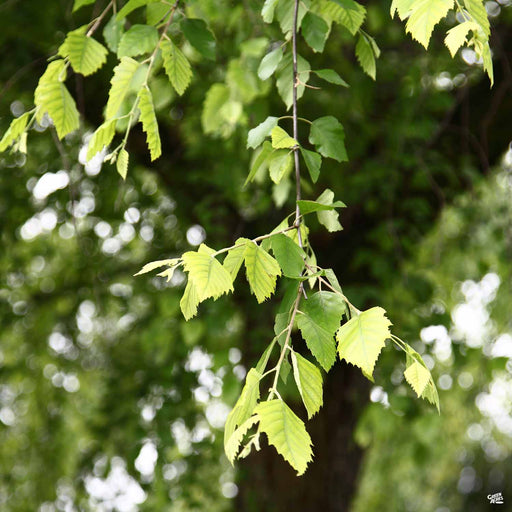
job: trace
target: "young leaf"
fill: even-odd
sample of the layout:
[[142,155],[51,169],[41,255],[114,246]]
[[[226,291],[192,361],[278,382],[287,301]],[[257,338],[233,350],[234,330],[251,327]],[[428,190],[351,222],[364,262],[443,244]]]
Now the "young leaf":
[[126,177],[128,169],[129,159],[129,155],[127,151],[123,148],[120,151],[116,161],[116,168],[118,172],[124,180]]
[[[326,210],[319,208],[317,212],[318,220],[320,224],[324,225],[329,232],[335,232],[343,229],[339,221],[339,213],[333,209]],[[341,207],[345,205],[339,201],[333,204],[334,194],[330,189],[327,189],[317,198],[316,203],[331,207]]]
[[308,464],[312,459],[311,439],[305,428],[304,424],[282,400],[275,399],[258,404],[255,411],[260,421],[260,429],[267,434],[269,444],[273,445],[279,454],[297,471],[297,475],[303,474],[307,468]]
[[216,42],[214,36],[207,26],[204,20],[200,19],[183,19],[181,22],[181,28],[184,35],[191,45],[202,55],[206,58],[214,61],[216,57]]
[[413,39],[415,39],[426,48],[428,47],[431,35],[436,24],[440,22],[447,14],[449,10],[453,7],[454,0],[416,0],[412,6],[410,14],[406,26],[406,32],[410,33]]
[[481,28],[486,36],[489,37],[490,35],[490,25],[485,6],[483,0],[464,0],[464,5],[470,15],[473,19]]
[[118,65],[114,69],[114,73],[111,82],[111,86],[107,103],[105,116],[107,120],[114,118],[117,114],[129,90],[129,87],[134,76],[139,67],[139,63],[133,59],[127,57],[123,57]]
[[255,158],[253,163],[249,174],[244,184],[244,188],[250,181],[252,181],[258,172],[264,165],[268,165],[268,159],[273,151],[272,147],[269,141],[265,141],[260,151]]
[[[293,68],[292,55],[287,53],[278,66],[276,83],[278,91],[288,110],[291,106],[293,101],[293,90],[294,86],[293,79]],[[297,87],[297,99],[301,98],[305,89],[305,84],[309,81],[310,73],[310,63],[299,55],[297,65],[297,69],[301,83]]]
[[177,93],[181,96],[185,91],[190,83],[192,76],[192,72],[190,64],[185,56],[178,47],[168,40],[163,40],[160,44],[165,70],[170,81]]
[[294,378],[299,391],[308,414],[308,420],[315,415],[323,405],[322,380],[322,376],[320,370],[313,364],[299,354],[293,351],[291,354]]
[[253,416],[249,418],[233,432],[231,434],[225,441],[224,447],[226,456],[231,463],[233,464],[240,447],[242,441],[247,432],[252,426],[258,422],[258,416]]
[[476,22],[466,21],[454,27],[448,31],[445,40],[445,44],[449,50],[453,58],[460,47],[466,44],[466,36],[470,30],[476,31],[479,29],[479,25]]
[[103,66],[106,61],[108,50],[100,43],[91,37],[86,36],[83,29],[79,29],[75,31],[69,32],[64,42],[59,49],[59,55],[65,58],[68,57],[72,67],[75,72],[87,76],[94,73]]
[[275,126],[271,131],[271,135],[272,147],[275,149],[283,149],[292,148],[298,145],[298,142],[293,138],[289,136],[287,132],[278,126]]
[[269,136],[273,128],[277,126],[278,121],[278,117],[268,116],[266,120],[261,123],[257,126],[248,132],[247,148],[251,148],[255,149],[261,144],[262,144],[266,137]]
[[323,368],[328,371],[334,363],[336,356],[336,351],[334,339],[334,335],[340,325],[341,319],[345,309],[345,304],[340,295],[332,292],[320,291],[308,297],[308,299],[302,302],[300,309],[300,314],[297,315],[297,324],[310,351]]
[[372,46],[370,42],[364,34],[360,34],[355,48],[356,56],[364,72],[370,76],[374,81],[376,78],[376,62],[374,52]]
[[193,282],[189,280],[187,284],[183,295],[180,301],[180,306],[182,313],[184,317],[187,321],[196,315],[198,306],[201,301],[198,291]]
[[[281,29],[284,34],[292,30],[294,20],[295,0],[279,0],[276,10],[277,18],[280,24]],[[309,8],[312,0],[301,0],[298,11],[297,22],[297,28],[300,29],[302,20]]]
[[415,0],[393,0],[390,9],[390,14],[392,19],[397,11],[399,16],[402,21],[406,19],[410,14],[411,9],[412,5],[417,1]]
[[171,258],[173,259],[158,260],[145,264],[140,271],[133,275],[138,276],[152,271],[162,267],[174,267],[179,263],[180,259],[178,258]]
[[267,299],[275,290],[277,276],[281,276],[281,270],[276,260],[263,249],[255,243],[253,242],[247,244],[246,248],[245,259],[246,273],[252,293],[256,296],[257,301],[260,303]]
[[223,263],[224,268],[229,272],[231,276],[233,281],[236,277],[245,258],[246,244],[252,242],[245,238],[240,238],[236,240],[234,248],[228,251],[228,253]]
[[142,123],[143,129],[146,134],[146,138],[152,161],[158,158],[161,154],[161,144],[157,119],[154,110],[153,102],[151,93],[147,87],[142,87],[138,94],[140,115],[140,119]]
[[51,62],[40,79],[34,95],[34,101],[37,108],[38,106],[37,118],[39,122],[46,112],[54,123],[59,139],[79,128],[79,114],[74,100],[65,86],[63,82],[66,77],[66,67],[64,61],[60,59]]
[[274,74],[277,67],[281,61],[283,57],[283,50],[280,46],[263,57],[258,69],[257,73],[259,78],[264,81]]
[[276,6],[278,2],[278,0],[265,0],[261,13],[263,19],[265,23],[272,23],[274,17],[275,9]]
[[330,11],[330,15],[335,22],[345,27],[354,36],[360,28],[366,16],[366,10],[364,7],[353,0],[332,0],[331,4],[334,4]]
[[282,270],[284,275],[288,277],[297,277],[301,275],[305,265],[304,261],[306,256],[303,250],[289,237],[284,234],[277,234],[270,238],[272,250],[277,261]]
[[340,77],[338,73],[331,69],[321,69],[323,70],[311,71],[314,73],[320,78],[328,82],[345,87],[349,87],[349,85]]
[[390,336],[389,326],[392,324],[385,315],[385,310],[380,307],[374,307],[355,316],[340,328],[337,333],[336,337],[338,341],[338,351],[340,358],[362,369],[365,375],[372,376],[375,363],[381,351],[385,344],[385,340]]
[[197,251],[198,252],[190,251],[183,254],[184,269],[189,275],[189,279],[193,284],[195,288],[200,302],[212,297],[215,299],[226,293],[233,291],[231,274],[224,268],[216,258],[205,252]]
[[430,372],[427,368],[414,359],[413,361],[407,368],[404,372],[404,375],[407,381],[411,386],[416,393],[419,398],[424,391],[431,377]]
[[108,47],[113,53],[117,53],[118,47],[121,39],[124,33],[124,20],[118,20],[114,14],[105,26],[103,30],[103,36]]
[[325,44],[329,34],[329,25],[319,16],[308,11],[304,17],[301,28],[302,34],[307,44],[316,52],[323,52]]
[[153,52],[158,43],[159,37],[158,31],[155,27],[146,25],[134,24],[121,38],[117,52],[119,57],[133,57],[135,56]]
[[313,151],[307,150],[301,147],[300,150],[305,162],[310,175],[312,182],[316,183],[320,174],[320,169],[322,161],[321,156],[317,153]]
[[96,154],[109,146],[115,134],[116,120],[110,120],[112,121],[107,121],[98,127],[92,136],[88,143],[88,148],[86,157],[87,161],[91,160]]
[[320,154],[327,158],[333,158],[339,162],[348,161],[348,159],[344,143],[345,136],[343,126],[332,116],[326,116],[317,119],[312,124],[309,136],[309,142],[315,145]]
[[269,173],[272,180],[275,184],[279,184],[283,178],[283,177],[287,175],[292,168],[293,164],[293,159],[290,151],[284,150],[275,150],[271,155],[269,161]]
[[27,111],[26,113],[15,119],[14,119],[0,141],[0,152],[4,151],[19,139],[25,131],[27,126],[30,115]]

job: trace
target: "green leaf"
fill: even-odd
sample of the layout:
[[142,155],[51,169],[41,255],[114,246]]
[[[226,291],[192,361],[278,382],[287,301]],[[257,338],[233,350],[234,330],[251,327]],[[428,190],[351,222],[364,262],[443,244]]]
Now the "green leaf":
[[[332,209],[326,210],[320,209],[317,211],[317,215],[319,223],[326,227],[329,232],[335,232],[343,229],[339,221],[339,213],[331,208]],[[333,207],[341,207],[346,205],[340,202],[333,203],[334,193],[330,189],[326,189],[316,200],[317,203]]]
[[453,7],[454,0],[416,0],[412,6],[410,14],[406,26],[406,32],[410,32],[411,36],[426,48],[428,48],[431,35],[436,24],[440,22],[447,14],[449,10]]
[[336,290],[341,293],[342,291],[341,286],[340,286],[337,278],[336,275],[332,269],[325,269],[325,275],[327,278],[331,286]]
[[476,22],[466,21],[454,27],[448,31],[445,40],[445,44],[454,58],[460,47],[466,44],[466,36],[470,30],[477,31],[479,26]]
[[253,416],[248,418],[244,423],[235,430],[231,434],[227,440],[225,437],[225,443],[224,447],[226,456],[232,465],[240,448],[240,446],[242,441],[247,432],[252,426],[258,422],[258,416]]
[[256,297],[257,301],[260,303],[267,299],[275,290],[277,276],[281,276],[281,270],[277,261],[256,243],[252,242],[247,244],[246,248],[245,259],[246,273],[248,281],[250,285],[251,291]]
[[466,9],[472,18],[481,28],[487,37],[491,36],[490,35],[490,25],[485,6],[484,0],[464,0],[464,5]]
[[346,206],[343,202],[339,201],[329,204],[324,204],[316,201],[306,200],[300,200],[296,203],[298,203],[300,211],[302,215],[306,215],[312,213],[322,211],[331,211],[337,208],[345,207]]
[[193,282],[190,281],[188,282],[181,300],[180,301],[180,307],[184,317],[187,321],[196,315],[198,306],[201,301],[199,295],[198,291]]
[[120,20],[124,18],[133,11],[137,9],[150,3],[158,1],[159,0],[129,0],[120,10],[117,15],[117,19]]
[[233,291],[233,282],[230,274],[220,263],[215,257],[199,250],[198,252],[191,251],[184,253],[182,257],[184,264],[184,270],[189,274],[189,281],[193,283],[199,302],[201,302],[211,297],[215,299],[226,293]]
[[266,137],[269,136],[273,128],[277,126],[278,118],[273,116],[268,116],[266,120],[261,123],[257,126],[248,132],[247,144],[247,148],[251,148],[255,149],[262,144]]
[[118,48],[118,57],[131,57],[153,52],[159,41],[159,35],[157,30],[155,27],[146,25],[135,24],[122,36]]
[[97,0],[75,0],[74,3],[73,8],[73,12],[74,12],[81,8],[81,7],[89,5],[94,3]]
[[331,116],[326,116],[317,119],[312,124],[309,136],[309,142],[315,145],[319,153],[326,158],[332,158],[340,162],[348,161],[348,157],[346,151],[344,141],[345,136],[343,127],[335,117]]
[[338,341],[338,351],[340,359],[344,359],[349,363],[361,368],[366,375],[372,376],[376,360],[390,335],[389,326],[392,324],[386,316],[385,310],[380,307],[374,307],[355,316],[339,329],[336,336]]
[[278,47],[263,57],[261,61],[257,72],[258,76],[262,81],[266,80],[273,75],[283,57],[283,51],[281,47]]
[[432,378],[428,383],[424,391],[421,396],[432,404],[436,406],[439,414],[440,410],[440,406],[438,392],[433,379]]
[[185,91],[190,83],[192,76],[192,70],[189,62],[181,50],[169,40],[163,40],[160,44],[165,70],[170,81],[177,93],[181,96]]
[[320,174],[320,169],[322,161],[321,156],[317,153],[313,151],[307,150],[301,147],[300,150],[305,162],[310,175],[312,182],[316,183]]
[[308,11],[304,17],[301,28],[302,34],[307,44],[316,52],[323,52],[329,33],[329,25],[319,16]]
[[64,58],[68,57],[74,71],[85,76],[91,75],[103,66],[106,61],[108,50],[100,43],[91,37],[86,36],[83,29],[79,29],[74,31],[69,32],[64,42],[59,49],[59,55]]
[[[276,84],[278,91],[288,110],[291,106],[293,101],[293,68],[292,55],[289,53],[284,56],[278,67]],[[297,86],[297,99],[300,99],[304,93],[305,85],[309,81],[310,73],[310,66],[308,61],[307,61],[299,55],[297,63],[297,69],[301,83]]]
[[257,405],[255,411],[260,421],[260,429],[267,434],[269,444],[273,445],[281,456],[296,470],[298,475],[303,474],[306,470],[308,464],[312,459],[311,439],[305,428],[304,424],[282,400],[270,400]]
[[298,142],[293,138],[289,136],[287,132],[278,126],[275,126],[271,131],[271,135],[272,147],[275,149],[283,149],[292,148],[298,145]]
[[161,144],[157,119],[155,114],[151,92],[148,87],[143,87],[139,92],[138,96],[139,102],[138,106],[140,111],[140,121],[142,122],[143,130],[146,134],[146,138],[152,161],[158,158],[161,154]]
[[148,25],[156,25],[160,22],[164,22],[164,17],[169,14],[172,8],[166,1],[162,1],[156,0],[155,3],[151,3],[147,5],[146,10],[146,21]]
[[236,424],[239,425],[246,421],[253,413],[260,395],[259,384],[262,376],[255,368],[251,368],[247,374],[245,384],[234,408],[238,408]]
[[133,275],[135,276],[145,274],[162,267],[174,267],[180,262],[180,258],[174,258],[170,259],[158,260],[145,264],[140,271]]
[[223,263],[224,268],[231,274],[233,282],[237,276],[245,257],[246,244],[252,242],[245,238],[238,238],[235,243],[235,247],[228,251],[228,253]]
[[292,239],[284,234],[277,234],[270,238],[272,250],[277,261],[282,270],[284,275],[288,277],[296,277],[301,275],[305,265],[305,253]]
[[201,118],[203,129],[206,134],[216,133],[219,127],[219,119],[222,119],[222,115],[221,111],[222,107],[228,103],[230,98],[230,90],[223,84],[213,84],[211,88],[207,92],[204,104]]
[[345,87],[349,87],[348,83],[341,78],[338,73],[331,69],[321,69],[323,70],[311,71],[314,73],[320,78],[328,82]]
[[5,133],[0,141],[0,152],[4,151],[10,146],[20,139],[20,138],[26,129],[30,115],[28,112],[17,118],[12,120],[9,127]]
[[111,86],[107,103],[105,116],[107,120],[111,119],[116,117],[121,106],[125,98],[128,93],[131,82],[135,74],[139,68],[139,63],[133,59],[127,57],[123,57],[118,65],[114,69],[114,73],[111,82]]
[[291,356],[294,378],[298,389],[308,414],[308,419],[311,419],[319,410],[323,404],[322,376],[320,371],[316,366],[296,352],[292,351]]
[[407,381],[411,386],[416,393],[419,398],[424,391],[431,377],[430,372],[427,368],[418,362],[419,361],[414,360],[407,368],[404,372],[404,375]]
[[38,107],[37,118],[39,122],[46,112],[54,123],[59,140],[79,128],[79,114],[74,100],[63,83],[66,78],[66,65],[62,59],[51,61],[46,70],[40,79],[34,95],[35,106]]
[[92,136],[88,143],[88,148],[86,157],[88,162],[90,160],[98,153],[109,146],[113,139],[115,134],[116,123],[115,119],[110,121],[107,121],[98,127]]
[[278,0],[265,0],[261,13],[263,19],[265,23],[272,23],[274,16],[275,12],[275,8],[278,2]]
[[103,30],[103,36],[108,47],[113,53],[117,53],[118,47],[121,39],[124,33],[124,28],[125,20],[118,20],[114,14],[105,26]]
[[333,21],[345,27],[354,36],[360,28],[366,16],[366,10],[364,7],[353,0],[332,0],[331,4],[334,4],[335,9],[331,8],[331,14]]
[[249,174],[244,184],[244,188],[250,181],[252,181],[258,172],[262,169],[264,165],[268,165],[268,159],[273,151],[272,147],[269,141],[265,141],[260,151],[254,160]]
[[216,57],[216,42],[214,36],[203,19],[183,19],[181,22],[181,28],[184,35],[191,45],[202,55],[206,58],[214,61]]
[[[295,4],[295,0],[281,0],[277,3],[276,14],[277,18],[280,24],[281,29],[284,34],[291,31],[293,27]],[[309,0],[301,0],[299,4],[297,23],[297,28],[300,29],[302,20],[309,8],[311,1]]]
[[119,153],[116,163],[116,168],[118,172],[124,180],[126,177],[128,169],[129,159],[129,153],[123,148],[122,148]]
[[283,178],[289,173],[293,166],[293,159],[290,151],[284,150],[275,150],[271,155],[269,161],[269,173],[272,180],[275,184],[279,184]]
[[487,74],[489,78],[491,86],[492,87],[494,80],[492,56],[489,44],[487,42],[483,45],[483,49],[480,53],[483,61],[483,69]]
[[323,368],[327,371],[331,368],[335,361],[336,357],[336,351],[334,339],[334,335],[340,325],[341,319],[345,309],[345,304],[340,295],[332,292],[320,291],[310,296],[300,304],[300,312],[297,316],[297,325],[310,351]]
[[360,34],[355,48],[356,56],[364,72],[370,76],[374,81],[376,77],[376,61],[374,52],[372,46],[370,42],[364,34]]

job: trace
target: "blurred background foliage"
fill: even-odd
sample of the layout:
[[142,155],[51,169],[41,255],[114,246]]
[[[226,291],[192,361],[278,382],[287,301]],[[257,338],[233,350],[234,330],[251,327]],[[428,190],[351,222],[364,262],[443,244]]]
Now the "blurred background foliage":
[[[126,181],[99,160],[85,164],[86,138],[100,121],[112,67],[89,79],[72,77],[72,91],[84,116],[83,130],[58,144],[50,126],[37,126],[29,133],[29,153],[1,155],[0,204],[0,509],[12,512],[42,511],[282,510],[292,502],[287,481],[301,499],[293,508],[304,511],[312,503],[326,510],[447,512],[488,510],[488,494],[501,491],[510,500],[512,476],[512,210],[511,89],[512,8],[508,0],[486,2],[493,27],[492,44],[496,79],[492,91],[469,49],[452,60],[443,44],[443,29],[433,39],[428,53],[404,35],[403,24],[389,19],[389,1],[368,2],[367,28],[382,49],[375,84],[356,65],[352,36],[336,28],[321,56],[302,45],[299,50],[316,69],[332,67],[351,85],[347,90],[328,85],[317,91],[307,91],[300,105],[300,116],[311,118],[332,113],[344,123],[349,164],[325,164],[318,185],[303,184],[306,196],[314,197],[327,186],[348,205],[340,217],[345,230],[334,237],[312,224],[312,242],[322,267],[333,267],[356,306],[383,305],[394,324],[394,332],[413,344],[431,366],[440,390],[441,414],[415,398],[400,379],[404,355],[389,347],[383,354],[372,385],[343,365],[326,388],[324,418],[339,400],[353,404],[332,424],[326,448],[313,424],[313,441],[319,450],[311,469],[300,480],[287,480],[288,470],[272,449],[264,448],[275,464],[258,456],[233,469],[222,453],[222,423],[238,393],[248,365],[257,358],[270,338],[277,298],[259,308],[243,286],[231,297],[202,305],[199,317],[186,324],[178,311],[184,278],[178,272],[169,284],[159,278],[131,276],[147,261],[171,257],[203,242],[220,249],[240,236],[256,236],[269,230],[294,208],[285,186],[277,190],[262,176],[257,184],[242,189],[252,154],[245,150],[246,132],[269,115],[284,115],[285,109],[273,86],[256,78],[259,58],[280,33],[259,20],[260,1],[239,2],[197,0],[186,5],[190,15],[206,19],[217,36],[217,61],[204,63],[189,48],[196,78],[182,99],[175,96],[165,81],[156,79],[152,85],[158,106],[164,156],[150,167],[142,133],[135,129],[128,144],[133,161]],[[72,2],[7,1],[0,4],[0,42],[5,53],[0,70],[0,127],[32,106],[32,94],[47,57],[55,52],[66,31],[88,22],[96,6],[71,13]],[[226,84],[244,106],[239,116],[214,126],[201,121],[204,96],[214,83]],[[321,478],[323,468],[335,475],[351,474],[343,482]],[[325,458],[325,451],[350,456]],[[444,29],[455,22],[447,17]]]

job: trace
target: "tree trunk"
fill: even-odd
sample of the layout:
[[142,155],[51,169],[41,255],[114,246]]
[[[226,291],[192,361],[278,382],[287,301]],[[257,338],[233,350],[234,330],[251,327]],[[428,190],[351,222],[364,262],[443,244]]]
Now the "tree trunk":
[[318,415],[306,423],[306,427],[313,441],[314,459],[303,476],[299,477],[273,448],[264,443],[260,452],[251,454],[247,459],[239,462],[239,492],[235,508],[237,512],[309,511],[338,512],[348,511],[357,486],[357,479],[363,453],[353,439],[353,432],[361,411],[367,402],[369,383],[362,375],[360,370],[346,364],[337,362],[335,367],[328,374],[324,389],[324,406]]

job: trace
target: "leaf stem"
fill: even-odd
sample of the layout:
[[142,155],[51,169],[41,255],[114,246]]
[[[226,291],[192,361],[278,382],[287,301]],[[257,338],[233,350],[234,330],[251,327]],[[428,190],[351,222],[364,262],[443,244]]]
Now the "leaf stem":
[[279,398],[281,397],[277,391],[277,385],[279,377],[281,367],[285,357],[287,349],[291,348],[289,345],[292,331],[296,315],[297,314],[301,296],[302,294],[302,286],[299,286],[296,299],[293,308],[290,321],[287,328],[287,333],[285,341],[278,361],[275,367],[275,375],[273,383],[271,389],[270,387],[269,395],[267,400],[271,400],[275,393]]
[[[279,231],[260,236],[250,240],[255,243],[269,238],[279,234],[283,234],[292,230],[297,229],[296,225],[287,228]],[[212,256],[216,256],[220,254],[224,253],[236,248],[243,246],[245,244],[235,244],[229,247],[224,248],[212,254]]]
[[90,23],[93,23],[91,27],[87,32],[86,35],[87,37],[91,37],[95,31],[96,31],[101,22],[106,15],[110,9],[114,7],[115,1],[111,0],[107,5],[101,14],[93,21]]

